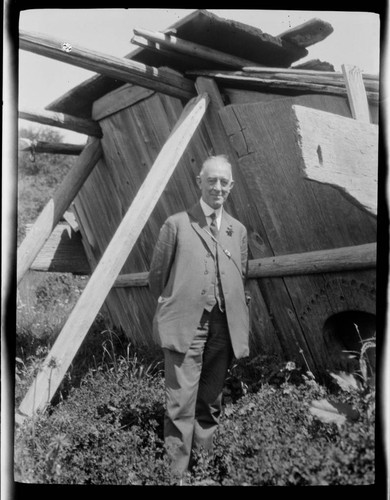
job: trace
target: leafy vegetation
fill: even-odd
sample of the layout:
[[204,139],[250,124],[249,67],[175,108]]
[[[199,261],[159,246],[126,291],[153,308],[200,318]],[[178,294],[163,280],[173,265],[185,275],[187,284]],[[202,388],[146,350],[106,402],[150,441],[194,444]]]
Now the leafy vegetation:
[[[200,451],[186,482],[191,485],[239,486],[348,485],[370,485],[375,483],[375,384],[368,365],[367,351],[375,347],[374,339],[368,339],[356,355],[359,362],[359,373],[353,375],[341,373],[331,374],[329,385],[320,384],[307,366],[298,368],[293,361],[285,363],[271,357],[261,356],[235,363],[231,368],[224,388],[223,413],[216,438],[214,456],[210,457]],[[169,485],[174,482],[163,441],[164,391],[162,356],[160,351],[132,346],[123,334],[106,328],[103,318],[99,314],[49,408],[44,412],[16,427],[14,452],[15,458],[15,480],[24,483],[64,484]],[[46,273],[29,273],[19,289],[17,319],[15,406],[18,406],[86,283],[85,279],[69,275]],[[31,166],[24,156],[19,167],[19,237],[23,236],[26,223],[32,222],[54,188],[71,166],[71,159],[37,156],[35,165]],[[60,140],[46,132],[38,140]]]
[[[36,154],[29,152],[19,152],[18,165],[18,230],[17,232],[18,244],[22,241],[26,233],[26,226],[34,221],[53,194],[58,183],[62,181],[75,162],[75,157],[70,155],[63,155],[42,153]],[[62,142],[62,135],[55,129],[46,127],[42,127],[38,131],[30,128],[21,128],[19,131],[19,136],[33,141],[54,142]]]
[[[375,452],[375,392],[371,386],[363,391],[351,387],[348,392],[321,387],[310,374],[301,372],[299,384],[286,381],[278,385],[266,383],[254,393],[249,390],[234,402],[224,402],[224,410],[216,440],[214,458],[199,452],[193,471],[188,474],[187,483],[195,485],[249,485],[253,486],[330,485],[375,484],[374,458]],[[19,481],[37,483],[90,484],[167,485],[173,482],[163,442],[164,388],[161,364],[138,359],[138,354],[128,346],[125,354],[116,357],[112,353],[85,374],[79,387],[72,387],[66,398],[35,419],[28,421],[18,430],[15,444],[16,474]],[[334,422],[325,422],[310,412],[313,401],[325,398],[350,406],[354,413],[353,419],[349,415],[341,425]]]

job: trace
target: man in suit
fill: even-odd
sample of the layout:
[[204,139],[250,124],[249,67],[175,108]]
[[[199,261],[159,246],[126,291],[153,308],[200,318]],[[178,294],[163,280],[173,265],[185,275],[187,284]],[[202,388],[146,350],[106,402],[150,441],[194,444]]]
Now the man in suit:
[[161,228],[154,252],[149,275],[149,287],[158,301],[153,323],[155,332],[164,352],[166,392],[166,411],[164,423],[165,444],[172,461],[174,471],[180,476],[188,469],[193,449],[204,449],[212,452],[213,436],[217,428],[221,411],[222,391],[228,369],[234,356],[239,359],[248,355],[249,314],[244,289],[244,281],[247,268],[247,233],[245,227],[225,211],[223,206],[234,184],[231,166],[227,158],[222,155],[207,158],[196,181],[201,191],[201,200],[189,210],[170,216]]

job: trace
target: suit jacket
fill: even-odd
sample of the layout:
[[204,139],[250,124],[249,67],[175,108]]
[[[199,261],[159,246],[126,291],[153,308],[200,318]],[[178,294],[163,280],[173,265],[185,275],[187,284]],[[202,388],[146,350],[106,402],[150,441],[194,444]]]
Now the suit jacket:
[[[149,288],[157,300],[157,307],[153,322],[154,332],[162,347],[184,353],[188,350],[200,321],[207,299],[207,295],[215,269],[216,255],[215,243],[208,233],[208,226],[201,205],[198,203],[187,212],[181,212],[169,217],[161,228],[152,259],[149,277]],[[246,228],[223,210],[219,234],[218,257],[221,284],[224,296],[227,319],[234,354],[238,359],[249,355],[248,339],[249,333],[249,313],[245,298],[244,283],[247,267],[247,235]]]

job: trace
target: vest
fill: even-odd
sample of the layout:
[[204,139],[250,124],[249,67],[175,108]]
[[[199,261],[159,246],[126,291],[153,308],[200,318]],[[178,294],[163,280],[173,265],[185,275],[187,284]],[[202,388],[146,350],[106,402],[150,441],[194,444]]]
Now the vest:
[[223,292],[220,278],[218,260],[218,244],[214,241],[215,247],[215,251],[216,257],[213,275],[211,278],[209,289],[207,295],[207,302],[204,308],[208,311],[211,311],[218,302],[219,309],[223,312],[225,311]]

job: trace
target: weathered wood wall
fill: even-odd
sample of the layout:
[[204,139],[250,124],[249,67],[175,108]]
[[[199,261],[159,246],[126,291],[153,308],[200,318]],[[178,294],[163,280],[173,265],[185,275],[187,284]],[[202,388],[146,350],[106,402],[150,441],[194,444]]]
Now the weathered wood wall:
[[[307,181],[302,174],[293,122],[292,104],[297,104],[335,113],[344,116],[350,116],[347,101],[342,98],[326,96],[308,95],[295,97],[287,97],[264,103],[250,103],[226,106],[220,113],[226,131],[239,159],[239,170],[236,174],[237,181],[246,186],[245,199],[235,200],[232,191],[232,202],[241,207],[246,205],[249,209],[240,217],[249,230],[249,246],[253,258],[362,244],[376,241],[376,219],[350,203],[333,187]],[[264,279],[259,284],[276,332],[285,351],[294,359],[298,358],[300,349],[304,351],[305,357],[317,367],[325,367],[329,362],[329,352],[324,340],[323,327],[326,320],[332,315],[342,311],[355,310],[375,314],[375,271],[359,271],[306,276]]]
[[[110,240],[181,113],[183,106],[180,100],[155,93],[142,92],[139,87],[125,86],[122,92],[115,91],[114,104],[110,94],[95,103],[94,109],[99,119],[103,132],[102,145],[105,159],[100,161],[80,192],[75,204],[75,209],[86,244],[86,250],[93,269]],[[200,128],[195,135],[172,177],[168,185],[123,268],[121,273],[130,273],[148,271],[155,241],[161,226],[168,215],[183,209],[195,203],[198,195],[195,179],[199,166],[211,147]],[[138,288],[113,288],[106,301],[112,322],[123,329],[134,342],[147,343],[152,342],[152,319],[155,303],[146,287]],[[128,108],[122,103],[127,99],[129,104]],[[104,114],[104,100],[108,116]]]
[[[239,171],[234,172],[236,183],[229,200],[227,209],[248,227],[251,258],[255,258],[369,243],[376,240],[376,225],[374,220],[349,203],[332,187],[322,185],[314,186],[303,178],[299,169],[291,106],[298,104],[350,117],[347,99],[335,96],[313,95],[291,97],[225,88],[222,92],[228,105],[219,114],[238,157]],[[75,209],[92,269],[96,265],[183,108],[180,100],[132,86],[125,86],[95,101],[93,118],[98,120],[103,132],[102,144],[104,155],[86,182],[75,202]],[[323,327],[326,320],[337,312],[354,309],[375,314],[375,273],[369,270],[351,273],[335,273],[312,276],[265,278],[247,283],[252,295],[251,354],[273,354],[300,362],[303,354],[313,369],[329,365],[329,350],[324,342]],[[168,215],[190,207],[200,196],[194,180],[204,158],[214,150],[205,128],[201,126],[177,168],[121,273],[136,273],[148,271],[155,242],[160,228]],[[146,287],[114,288],[107,298],[106,304],[113,324],[120,326],[134,342],[152,343],[152,321],[155,303]]]

